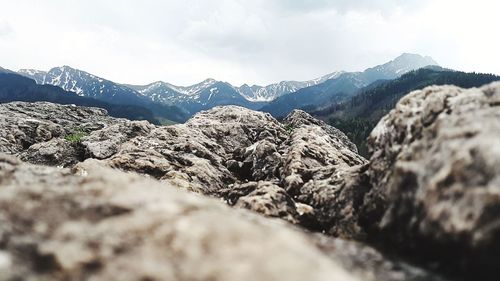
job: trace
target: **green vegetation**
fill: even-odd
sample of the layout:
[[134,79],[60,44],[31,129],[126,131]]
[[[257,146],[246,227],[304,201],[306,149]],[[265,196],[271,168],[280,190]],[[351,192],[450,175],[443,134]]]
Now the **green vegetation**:
[[286,125],[285,128],[285,130],[289,135],[293,133],[294,129],[295,128],[291,125]]
[[364,156],[368,156],[366,140],[369,135],[380,119],[389,112],[402,97],[412,91],[420,89],[432,85],[454,85],[465,88],[478,87],[496,81],[500,80],[500,76],[490,74],[470,73],[452,71],[441,69],[430,69],[426,68],[408,73],[397,79],[389,81],[379,81],[365,88],[349,100],[344,102],[334,104],[318,110],[309,112],[314,116],[321,119],[343,131],[358,147],[360,153]]
[[81,142],[81,139],[89,134],[88,133],[88,132],[81,128],[75,128],[72,133],[66,136],[65,137],[64,139],[72,143],[77,143]]
[[160,125],[165,126],[174,125],[179,123],[165,118],[159,117],[158,116],[156,117],[159,122]]

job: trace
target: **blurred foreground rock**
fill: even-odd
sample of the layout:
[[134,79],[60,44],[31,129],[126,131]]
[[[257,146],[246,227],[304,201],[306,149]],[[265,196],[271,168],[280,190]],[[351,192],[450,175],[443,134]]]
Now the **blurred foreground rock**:
[[372,188],[366,197],[364,209],[364,223],[376,240],[410,254],[425,263],[438,265],[459,275],[478,280],[498,280],[496,273],[500,260],[500,82],[477,89],[466,90],[452,86],[432,87],[411,93],[402,99],[390,113],[382,119],[369,138],[369,144],[372,155],[368,171]]
[[[10,156],[0,155],[0,270],[0,280],[264,280],[337,280],[341,281],[360,280],[412,280],[430,276],[426,272],[398,263],[393,263],[367,246],[354,246],[353,242],[336,242],[327,237],[317,238],[278,220],[269,220],[244,210],[231,209],[220,201],[177,190],[157,181],[103,167],[99,161],[89,160],[77,165],[71,170],[24,164]],[[361,256],[355,253],[369,253]]]

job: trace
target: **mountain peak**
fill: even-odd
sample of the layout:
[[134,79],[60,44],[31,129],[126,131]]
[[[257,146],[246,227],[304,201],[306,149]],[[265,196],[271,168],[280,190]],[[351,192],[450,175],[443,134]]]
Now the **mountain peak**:
[[370,68],[364,71],[365,78],[372,80],[376,77],[379,79],[394,79],[408,72],[432,65],[439,65],[432,58],[428,56],[424,56],[417,54],[407,53],[403,53],[403,54],[388,62],[384,64]]
[[213,84],[217,82],[218,81],[212,78],[208,78],[203,81],[201,82],[204,84]]
[[392,61],[393,62],[415,63],[426,64],[428,64],[424,66],[433,65],[438,65],[438,64],[432,57],[428,56],[423,56],[418,54],[408,53],[403,53]]

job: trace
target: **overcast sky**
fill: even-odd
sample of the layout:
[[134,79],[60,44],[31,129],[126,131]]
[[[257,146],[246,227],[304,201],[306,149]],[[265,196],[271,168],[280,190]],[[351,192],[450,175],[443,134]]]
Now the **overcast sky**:
[[161,80],[180,85],[192,84],[209,77],[233,83],[265,84],[285,80],[307,80],[338,70],[361,70],[387,61],[406,51],[431,56],[441,65],[461,70],[500,73],[500,28],[498,20],[500,5],[498,0],[236,0],[44,0],[0,0],[0,66],[14,70],[29,68],[47,70],[54,66],[69,65],[117,82],[140,84]]

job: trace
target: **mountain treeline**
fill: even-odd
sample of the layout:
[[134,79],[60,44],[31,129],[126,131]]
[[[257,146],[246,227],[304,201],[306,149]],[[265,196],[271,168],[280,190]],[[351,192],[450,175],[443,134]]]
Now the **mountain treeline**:
[[431,85],[455,85],[464,88],[478,87],[492,82],[500,80],[500,76],[478,73],[474,72],[470,73],[446,70],[437,68],[425,68],[407,73],[397,79],[388,81],[378,81],[362,90],[356,95],[344,102],[334,104],[327,107],[308,110],[312,115],[325,121],[346,133],[351,140],[356,144],[362,155],[367,156],[368,152],[366,145],[366,140],[372,130],[382,117],[389,112],[402,97],[412,91],[421,89]]

